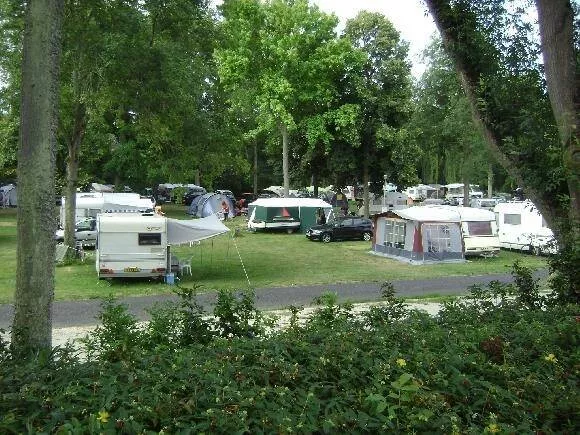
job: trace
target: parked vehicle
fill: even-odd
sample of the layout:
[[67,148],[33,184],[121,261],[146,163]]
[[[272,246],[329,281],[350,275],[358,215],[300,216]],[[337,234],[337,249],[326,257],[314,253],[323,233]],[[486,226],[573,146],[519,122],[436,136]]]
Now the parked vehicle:
[[[112,212],[118,213],[121,212],[135,212],[140,213],[153,211],[155,204],[154,200],[150,197],[142,196],[137,193],[119,193],[97,192],[90,192],[86,193],[76,193],[75,223],[85,218],[90,217],[95,218],[99,213]],[[66,219],[66,198],[62,196],[60,210],[60,228],[64,228]]]
[[[88,217],[80,220],[75,223],[75,240],[84,246],[95,246],[97,238],[96,218],[92,217]],[[58,243],[64,241],[64,230],[60,229],[56,231],[55,239]]]
[[498,202],[496,199],[492,198],[473,198],[470,202],[470,207],[475,208],[479,208],[488,210],[493,211],[493,210],[495,206]]
[[207,193],[206,189],[200,186],[192,185],[187,185],[188,190],[187,191],[183,196],[182,200],[183,204],[188,206],[191,205],[191,204],[194,199]]
[[[458,203],[463,203],[464,193],[464,183],[452,183],[444,186],[446,189],[446,193],[445,198],[449,200],[454,201]],[[483,198],[483,193],[480,189],[478,185],[470,184],[469,189],[469,198]]]
[[173,263],[170,253],[172,245],[194,242],[222,234],[230,230],[214,215],[194,220],[180,220],[172,219],[153,213],[108,213],[97,215],[97,232],[96,269],[99,278],[136,277],[162,277],[171,272]]
[[539,211],[531,201],[527,200],[525,201],[516,201],[500,203],[495,206],[494,210],[499,230],[499,241],[502,248],[532,252],[538,255],[545,253],[553,254],[557,252],[557,248],[554,235]]
[[327,243],[337,240],[360,240],[371,241],[373,230],[372,222],[370,219],[359,217],[348,216],[337,218],[327,224],[311,226],[306,233],[306,237],[310,240],[318,240]]

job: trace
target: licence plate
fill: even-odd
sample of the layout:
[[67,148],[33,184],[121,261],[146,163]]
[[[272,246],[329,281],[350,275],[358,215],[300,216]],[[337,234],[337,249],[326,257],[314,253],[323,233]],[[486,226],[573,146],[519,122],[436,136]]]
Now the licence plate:
[[140,268],[136,267],[128,267],[123,270],[126,272],[140,272]]

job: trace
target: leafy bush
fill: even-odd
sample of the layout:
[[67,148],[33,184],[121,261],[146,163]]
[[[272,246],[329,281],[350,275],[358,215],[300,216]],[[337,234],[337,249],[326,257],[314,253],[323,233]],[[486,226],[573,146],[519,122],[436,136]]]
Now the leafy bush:
[[5,357],[0,368],[0,433],[43,432],[74,433],[326,433],[434,432],[439,433],[489,433],[578,432],[577,407],[580,399],[578,385],[580,331],[576,305],[563,306],[547,303],[523,269],[515,285],[495,283],[486,289],[475,288],[467,299],[446,304],[438,317],[404,309],[388,283],[383,286],[387,304],[356,316],[351,304],[338,304],[334,294],[322,295],[319,307],[304,323],[296,320],[300,309],[294,306],[290,327],[273,332],[265,318],[253,307],[253,293],[219,292],[212,317],[207,317],[195,300],[195,289],[180,289],[178,303],[155,308],[150,324],[139,326],[123,307],[106,300],[103,308],[102,325],[86,341],[84,358],[70,348],[58,349],[48,357],[25,362]]

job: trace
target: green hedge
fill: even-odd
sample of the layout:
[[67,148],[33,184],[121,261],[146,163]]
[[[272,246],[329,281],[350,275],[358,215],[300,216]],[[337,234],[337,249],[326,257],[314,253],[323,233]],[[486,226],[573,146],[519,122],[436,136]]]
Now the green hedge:
[[349,304],[337,305],[331,294],[319,299],[320,308],[305,321],[298,321],[299,308],[291,307],[293,314],[289,327],[278,331],[253,305],[253,293],[220,292],[212,318],[207,319],[195,300],[195,289],[180,289],[181,303],[155,308],[152,322],[141,329],[125,308],[110,300],[104,303],[101,326],[84,342],[82,355],[70,348],[57,349],[52,354],[24,362],[13,355],[4,343],[0,368],[0,433],[262,433],[429,433],[580,433],[578,414],[579,326],[578,307],[555,305],[535,291],[533,282],[528,281],[518,287],[494,283],[488,289],[474,288],[469,298],[447,304],[437,317],[406,309],[389,285],[384,285],[385,304],[356,317]]

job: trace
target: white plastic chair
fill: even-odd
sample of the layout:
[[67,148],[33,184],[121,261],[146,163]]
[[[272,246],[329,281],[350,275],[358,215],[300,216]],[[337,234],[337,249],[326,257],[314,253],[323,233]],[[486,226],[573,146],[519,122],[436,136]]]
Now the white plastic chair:
[[190,257],[186,259],[180,259],[178,264],[179,268],[179,274],[180,276],[184,276],[184,274],[192,275],[192,271],[191,266],[192,257]]

